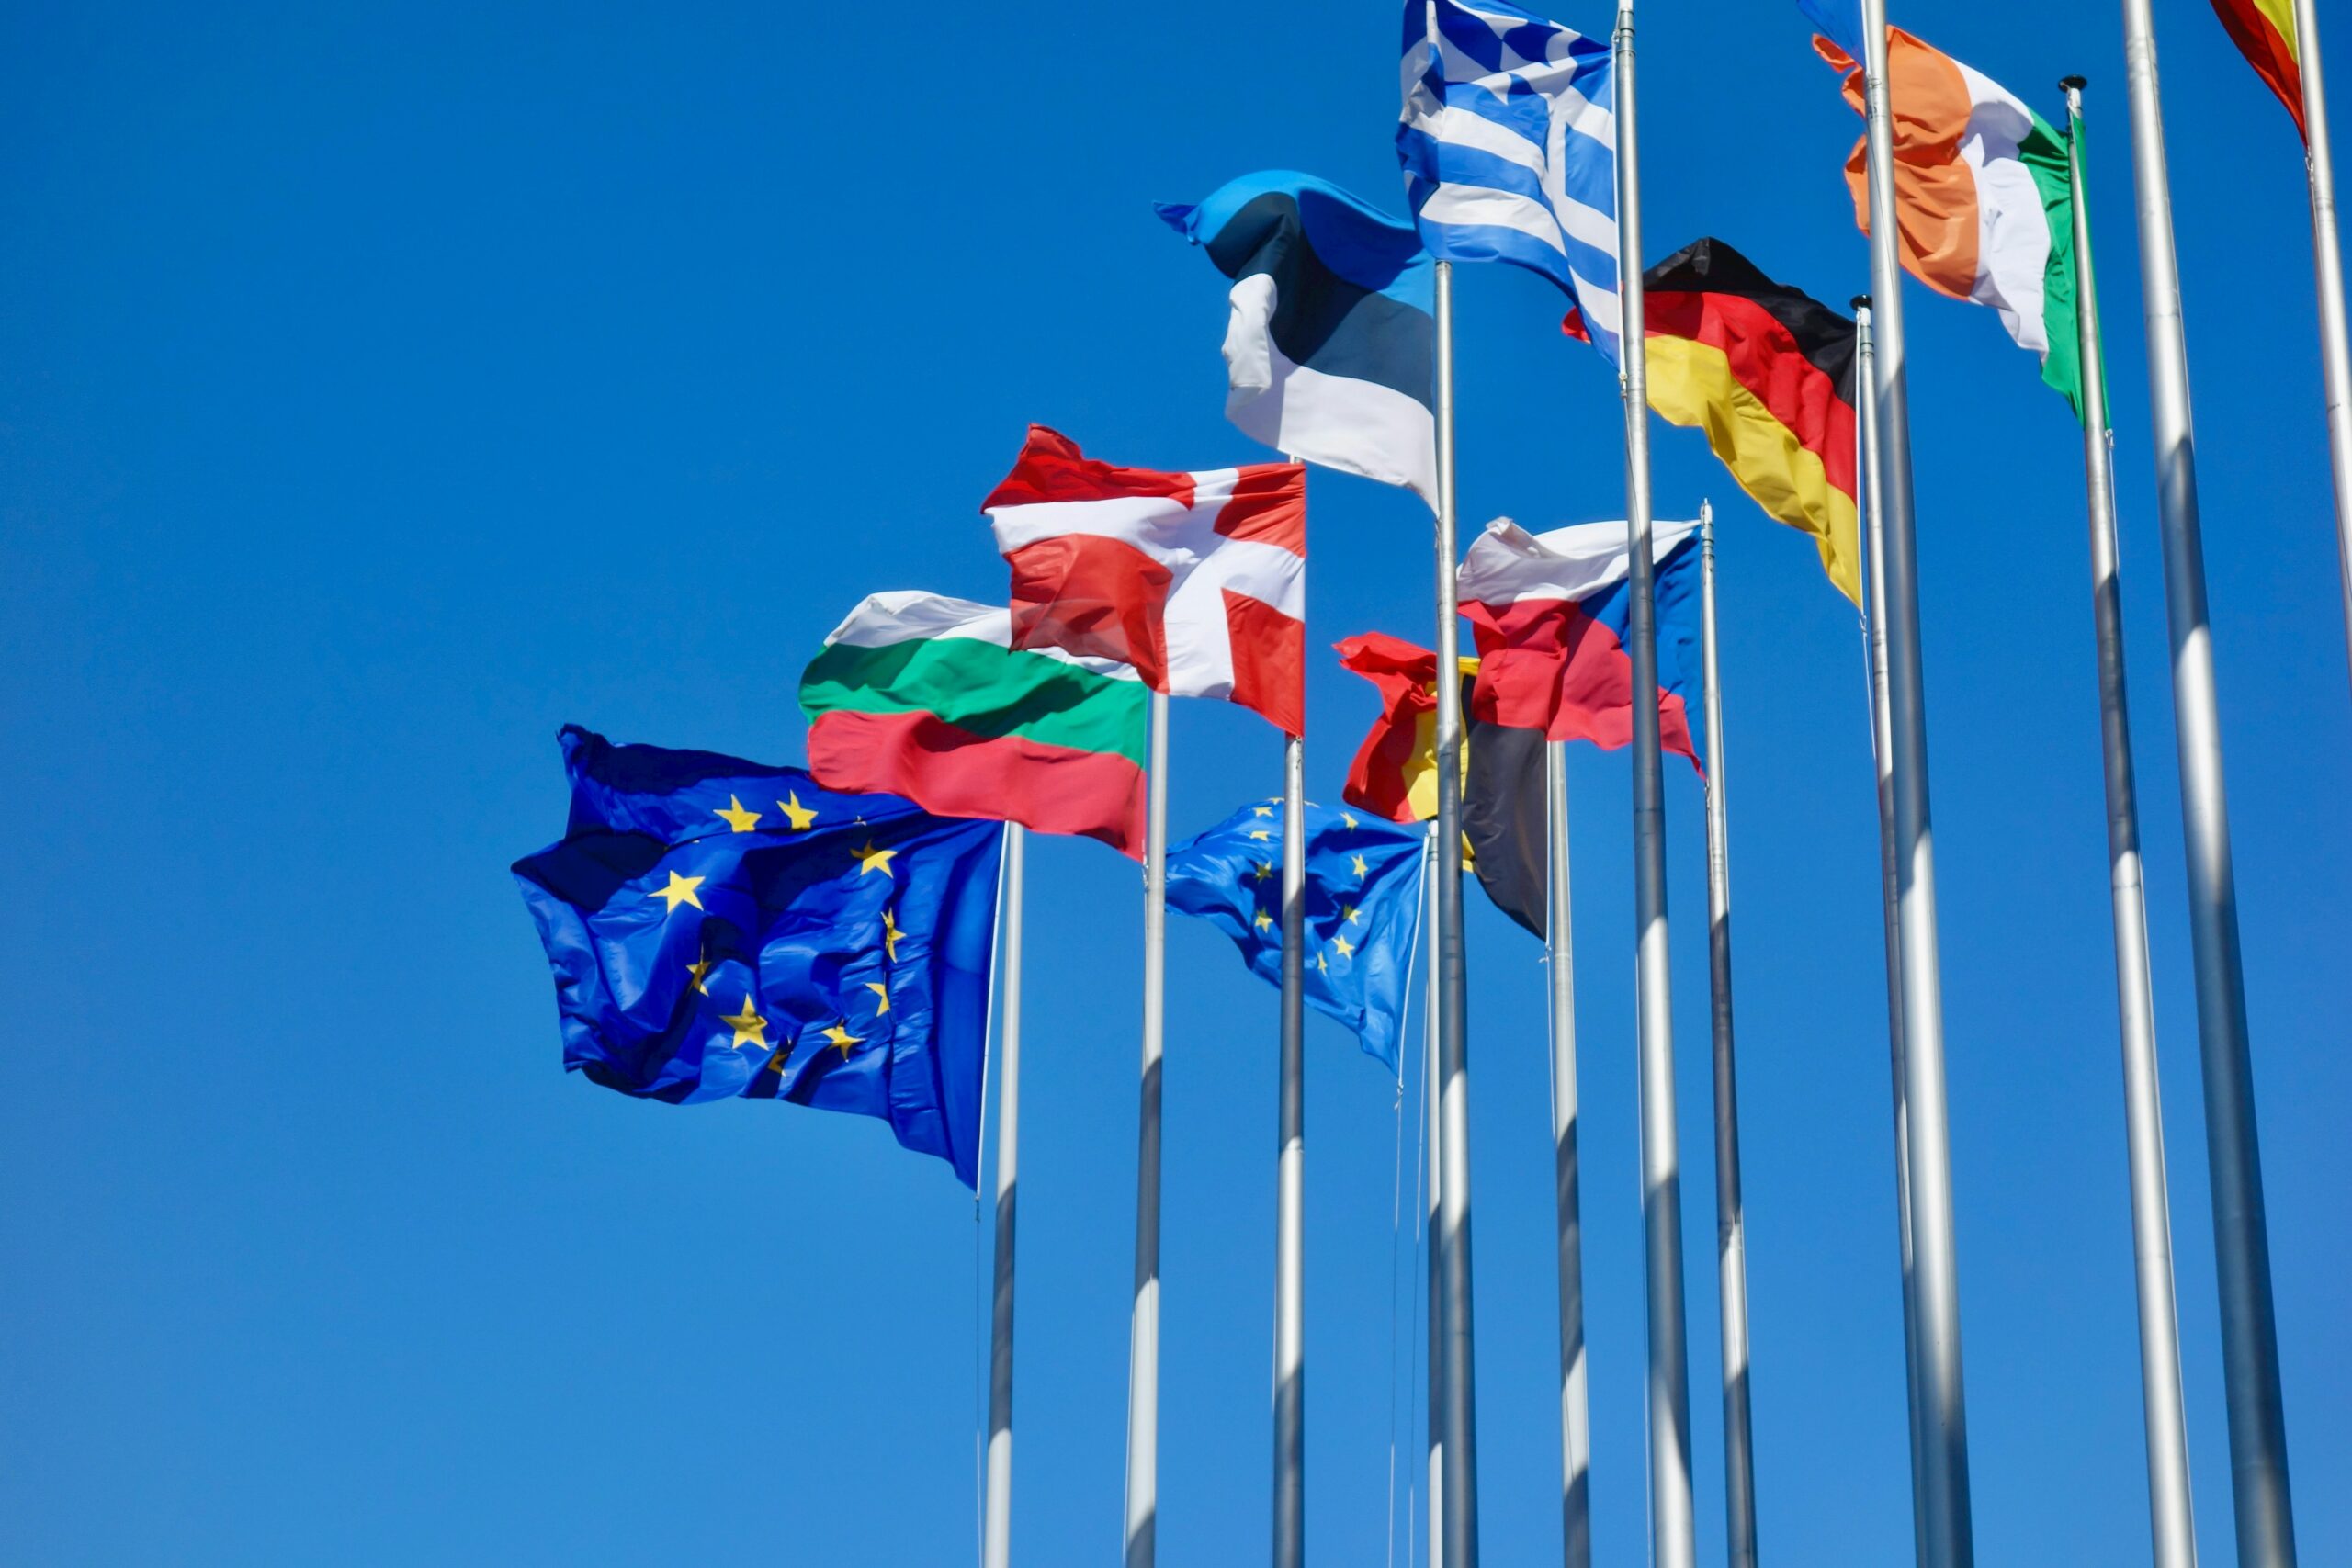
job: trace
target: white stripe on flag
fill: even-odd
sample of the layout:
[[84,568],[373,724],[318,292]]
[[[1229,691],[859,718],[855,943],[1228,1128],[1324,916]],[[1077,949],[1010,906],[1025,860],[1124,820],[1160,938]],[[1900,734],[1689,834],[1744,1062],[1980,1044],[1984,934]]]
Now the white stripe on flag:
[[[1623,521],[1587,523],[1533,536],[1508,518],[1498,518],[1472,544],[1457,574],[1457,593],[1462,600],[1499,607],[1528,599],[1583,601],[1607,592],[1629,576],[1628,525]],[[1653,524],[1652,559],[1660,561],[1698,526],[1696,521],[1660,521]]]
[[1227,416],[1243,433],[1277,451],[1331,468],[1413,490],[1434,510],[1436,503],[1434,423],[1430,409],[1410,396],[1377,383],[1327,374],[1294,364],[1272,340],[1269,325],[1276,297],[1272,277],[1261,273],[1234,285],[1225,353],[1232,376]]
[[1488,226],[1519,231],[1566,255],[1560,222],[1544,204],[1515,194],[1488,187],[1447,183],[1432,190],[1419,213],[1420,222]]
[[[826,646],[880,648],[913,641],[967,639],[1011,648],[1011,611],[1005,606],[992,606],[919,591],[888,591],[867,596],[825,640]],[[1056,648],[1040,648],[1025,651],[1108,678],[1134,681],[1141,678],[1132,666],[1106,659],[1075,655]]]

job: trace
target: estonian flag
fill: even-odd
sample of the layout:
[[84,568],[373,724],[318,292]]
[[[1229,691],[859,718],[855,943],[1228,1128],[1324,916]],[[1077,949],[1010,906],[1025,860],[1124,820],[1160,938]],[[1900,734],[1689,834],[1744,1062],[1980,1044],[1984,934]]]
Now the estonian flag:
[[1414,491],[1435,508],[1433,265],[1412,225],[1387,216],[1327,182],[1289,171],[1269,171],[1232,180],[1197,206],[1161,204],[1155,209],[1170,226],[1201,246],[1234,285],[1224,353],[1229,370],[1228,418],[1251,437],[1293,457]]

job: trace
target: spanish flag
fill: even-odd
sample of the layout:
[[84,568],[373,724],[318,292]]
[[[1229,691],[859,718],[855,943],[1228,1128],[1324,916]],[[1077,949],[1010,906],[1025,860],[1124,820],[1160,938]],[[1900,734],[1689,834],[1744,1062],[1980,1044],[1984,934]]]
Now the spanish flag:
[[2300,132],[2309,141],[2301,78],[2298,40],[2291,0],[2213,0],[2214,8],[2230,36],[2262,79],[2288,108]]
[[[1711,447],[1750,497],[1773,518],[1814,536],[1826,572],[1846,597],[1860,604],[1854,322],[1799,291],[1775,283],[1719,239],[1701,239],[1645,274],[1648,398],[1652,409],[1673,423],[1705,430]],[[1572,310],[1563,323],[1564,333],[1589,341],[1585,322]]]

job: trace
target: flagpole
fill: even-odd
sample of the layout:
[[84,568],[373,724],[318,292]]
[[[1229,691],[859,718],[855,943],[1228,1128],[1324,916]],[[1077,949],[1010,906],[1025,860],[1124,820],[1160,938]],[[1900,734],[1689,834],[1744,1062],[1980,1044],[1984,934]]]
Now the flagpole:
[[2242,1568],[2291,1568],[2295,1556],[2280,1378],[2242,964],[2196,483],[2194,434],[2150,0],[2122,0],[2154,429],[2173,662],[2173,686],[2202,1064],[2238,1558]]
[[1005,832],[1005,888],[1000,981],[999,1098],[990,1363],[983,1538],[983,1568],[1009,1568],[1012,1434],[1012,1417],[1015,1246],[1025,829],[1017,822],[1007,822]]
[[1625,423],[1630,579],[1629,616],[1634,672],[1632,770],[1636,886],[1639,1091],[1649,1367],[1647,1408],[1651,1560],[1656,1568],[1693,1568],[1695,1549],[1690,1455],[1688,1375],[1664,853],[1663,792],[1659,732],[1647,424],[1646,369],[1635,105],[1633,0],[1620,0],[1614,47],[1622,363]]
[[1478,1551],[1476,1465],[1465,976],[1463,931],[1461,805],[1463,723],[1459,675],[1451,262],[1435,262],[1436,447],[1439,495],[1435,535],[1438,613],[1435,739],[1438,808],[1437,949],[1442,1173],[1439,1235],[1434,1244],[1441,1266],[1445,1548],[1442,1568],[1477,1568]]
[[1911,1229],[1911,1157],[1905,1077],[1898,856],[1896,852],[1885,627],[1878,608],[1884,602],[1883,493],[1873,395],[1875,356],[1869,296],[1856,297],[1859,380],[1866,393],[1858,400],[1858,429],[1867,540],[1864,647],[1879,829],[1897,1199],[1900,1292],[1904,1324],[1906,1407],[1915,1528],[1915,1561],[1923,1565],[1928,1562],[1925,1454],[1914,1288],[1915,1258]]
[[2081,76],[2062,82],[2068,101],[2073,229],[2078,276],[2077,323],[2109,854],[2111,896],[2119,994],[2154,1568],[2195,1568],[2195,1550],[2153,1004],[2122,637],[2111,441],[2088,213]]
[[1902,306],[1889,98],[1885,0],[1862,0],[1870,158],[1871,291],[1877,317],[1875,394],[1884,506],[1885,596],[1879,608],[1887,630],[1892,781],[1896,831],[1906,1116],[1909,1145],[1916,1359],[1919,1371],[1928,1568],[1972,1568],[1973,1551],[1946,1090],[1939,947]]
[[1701,518],[1702,663],[1705,707],[1707,859],[1709,889],[1711,1008],[1715,1122],[1716,1190],[1726,1474],[1727,1561],[1730,1568],[1757,1568],[1745,1242],[1733,1022],[1725,756],[1718,679],[1714,549],[1711,502],[1702,502]]
[[1165,939],[1165,863],[1167,837],[1168,696],[1155,690],[1149,697],[1148,782],[1146,862],[1144,1000],[1140,1082],[1137,1202],[1131,1337],[1125,1483],[1125,1568],[1153,1568],[1156,1549],[1158,1404],[1159,1397],[1160,1154]]
[[1305,1562],[1303,1288],[1304,995],[1306,845],[1303,789],[1303,739],[1285,738],[1283,837],[1282,973],[1273,1404],[1274,1450],[1272,1561],[1276,1568],[1302,1568]]
[[[1440,1131],[1442,1123],[1438,1045],[1440,1013],[1436,973],[1439,947],[1437,931],[1439,902],[1437,878],[1433,871],[1425,871],[1425,941],[1428,951],[1424,984],[1424,1113],[1427,1119],[1427,1193],[1425,1219],[1428,1330],[1427,1444],[1429,1568],[1439,1568],[1443,1557],[1443,1345],[1442,1317],[1443,1274],[1439,1254],[1442,1168]],[[1435,826],[1432,822],[1427,855],[1435,861]]]
[[2318,321],[2347,634],[2352,641],[2352,344],[2347,344],[2345,272],[2337,223],[2332,152],[2317,25],[2317,6],[2313,0],[2292,0],[2302,97],[2318,301]]
[[1566,743],[1553,740],[1544,747],[1548,853],[1547,925],[1558,1268],[1563,1483],[1564,1568],[1591,1568],[1589,1477],[1590,1447],[1581,1265],[1578,1098],[1569,848]]

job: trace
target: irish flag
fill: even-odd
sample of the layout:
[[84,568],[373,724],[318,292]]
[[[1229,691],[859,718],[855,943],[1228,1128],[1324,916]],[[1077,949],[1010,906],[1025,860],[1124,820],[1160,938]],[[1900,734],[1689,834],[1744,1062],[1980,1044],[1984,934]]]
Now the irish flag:
[[[2076,339],[2073,199],[2066,140],[2012,93],[1900,28],[1889,28],[1889,74],[1900,255],[1906,271],[1951,298],[1992,306],[2017,344],[2040,356],[2043,379],[2081,413],[2081,378]],[[1818,37],[1815,48],[1844,78],[1844,96],[1858,114],[1864,112],[1863,72],[1843,48]],[[1868,231],[1867,138],[1858,141],[1845,166],[1859,224]]]
[[1139,859],[1144,840],[1147,692],[1132,667],[1055,649],[1014,650],[1010,610],[922,592],[895,592],[867,597],[833,632],[803,674],[798,701],[809,722],[809,772],[828,790],[899,795],[938,815],[1016,821],[1039,831],[1090,836]]

